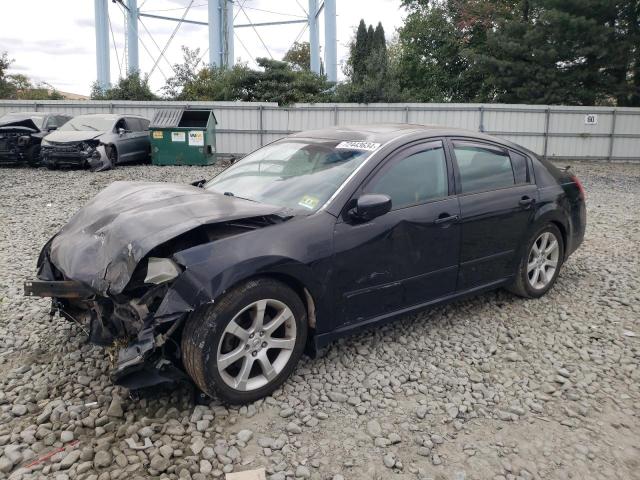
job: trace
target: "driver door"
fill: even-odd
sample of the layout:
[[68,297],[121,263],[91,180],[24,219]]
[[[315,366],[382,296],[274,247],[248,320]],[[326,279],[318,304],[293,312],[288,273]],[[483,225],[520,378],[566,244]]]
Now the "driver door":
[[[131,127],[125,118],[119,119],[114,128],[114,133],[117,135],[116,146],[118,154],[118,163],[122,163],[132,161],[135,154],[135,137]],[[120,129],[124,129],[124,133],[120,133]]]
[[441,139],[406,148],[391,157],[369,177],[350,203],[354,204],[358,196],[364,193],[380,193],[388,195],[392,201],[391,211],[368,222],[355,221],[345,212],[335,226],[334,237],[334,278],[335,298],[343,299],[336,313],[342,314],[337,328],[374,319],[451,294],[455,291],[458,266],[460,240],[459,219],[459,204],[449,180],[453,175]]

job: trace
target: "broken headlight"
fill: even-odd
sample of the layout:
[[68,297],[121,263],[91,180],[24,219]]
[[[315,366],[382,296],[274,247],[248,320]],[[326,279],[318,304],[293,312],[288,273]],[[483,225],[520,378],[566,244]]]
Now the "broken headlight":
[[167,258],[149,257],[147,265],[147,274],[143,283],[158,285],[175,279],[182,271],[178,264],[172,260]]

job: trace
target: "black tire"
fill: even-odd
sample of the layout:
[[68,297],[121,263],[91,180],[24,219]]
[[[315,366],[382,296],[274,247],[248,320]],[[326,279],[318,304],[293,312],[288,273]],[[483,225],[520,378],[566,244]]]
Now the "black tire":
[[41,158],[40,153],[41,149],[40,145],[33,145],[28,148],[26,154],[27,162],[28,166],[32,167],[36,167],[40,166],[41,162]]
[[[227,292],[213,303],[193,312],[187,320],[182,336],[183,363],[186,370],[198,387],[206,394],[212,397],[216,395],[226,403],[237,404],[252,402],[270,394],[281,385],[291,374],[304,350],[307,334],[307,319],[306,310],[302,301],[296,292],[283,283],[271,278],[264,277],[251,280],[237,286]],[[286,305],[293,314],[296,330],[295,345],[283,369],[270,381],[262,387],[246,391],[236,389],[227,384],[220,374],[217,363],[218,348],[224,336],[225,329],[238,313],[242,311],[246,306],[264,299],[274,299]]]
[[[559,229],[553,224],[547,224],[536,231],[531,237],[527,243],[526,248],[518,265],[513,283],[506,288],[516,295],[526,298],[538,298],[546,294],[552,288],[556,281],[562,266],[564,257],[564,244],[563,237]],[[534,242],[545,232],[552,233],[558,243],[558,255],[557,266],[550,280],[543,288],[534,288],[531,284],[529,278],[529,274],[527,270],[527,266]]]

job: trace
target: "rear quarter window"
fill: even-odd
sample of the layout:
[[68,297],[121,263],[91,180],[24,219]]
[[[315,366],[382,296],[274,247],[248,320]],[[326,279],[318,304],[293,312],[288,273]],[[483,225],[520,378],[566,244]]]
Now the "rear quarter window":
[[518,153],[511,151],[510,154],[513,170],[515,182],[517,184],[530,183],[529,163],[527,157]]

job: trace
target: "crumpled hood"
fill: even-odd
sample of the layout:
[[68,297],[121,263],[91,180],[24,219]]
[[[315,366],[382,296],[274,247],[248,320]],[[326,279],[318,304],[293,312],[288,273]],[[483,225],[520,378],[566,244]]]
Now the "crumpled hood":
[[50,261],[68,278],[82,282],[104,295],[121,293],[126,286],[136,266],[151,249],[201,225],[261,216],[283,213],[284,208],[226,196],[188,185],[163,183],[118,181],[112,184],[97,195],[79,211],[71,219],[48,243]]
[[105,132],[97,131],[54,131],[45,137],[45,140],[52,143],[69,143],[85,141],[94,139],[106,133]]
[[38,126],[30,119],[26,119],[22,120],[18,120],[9,122],[0,122],[0,129],[11,129],[5,127],[20,127],[15,129],[18,130],[24,129],[27,132],[39,132],[40,130]]

